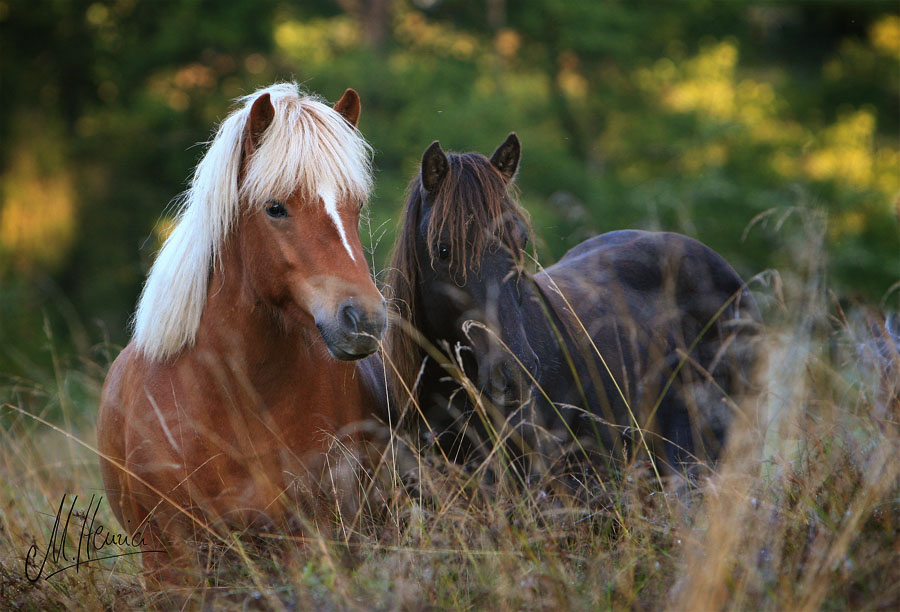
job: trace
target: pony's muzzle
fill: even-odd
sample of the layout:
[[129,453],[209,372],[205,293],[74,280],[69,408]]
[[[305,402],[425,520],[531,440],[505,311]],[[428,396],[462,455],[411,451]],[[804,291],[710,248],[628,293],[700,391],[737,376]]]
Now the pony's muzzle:
[[377,305],[366,307],[359,299],[351,297],[340,304],[332,316],[316,316],[316,324],[332,356],[340,360],[353,360],[365,357],[375,352],[384,333],[387,321],[386,306],[383,298]]
[[521,365],[515,359],[508,355],[489,360],[479,369],[480,386],[495,405],[507,408],[520,406],[530,399],[533,382],[532,377],[536,379],[538,375],[539,365],[537,357],[532,353]]

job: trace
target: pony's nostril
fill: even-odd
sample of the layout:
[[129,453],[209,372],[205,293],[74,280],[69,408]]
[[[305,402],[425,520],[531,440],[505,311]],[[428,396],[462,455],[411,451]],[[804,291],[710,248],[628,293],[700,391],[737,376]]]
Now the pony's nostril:
[[526,369],[531,375],[533,377],[537,380],[540,376],[540,362],[535,355],[534,357],[528,365]]
[[501,382],[502,382],[504,391],[509,391],[513,388],[515,375],[511,372],[508,364],[504,364],[501,369]]
[[374,334],[380,337],[383,334],[387,324],[387,311],[386,302],[383,298],[381,307],[374,312],[372,316],[372,326]]
[[514,378],[509,369],[508,365],[504,363],[498,363],[493,369],[491,383],[495,391],[505,394],[512,390],[514,383]]
[[528,396],[530,387],[521,371],[521,367],[514,361],[503,360],[487,366],[487,377],[485,388],[493,401],[505,406],[515,405],[522,402]]
[[359,327],[360,315],[352,303],[346,302],[341,307],[339,311],[339,319],[344,328],[352,332],[357,332]]

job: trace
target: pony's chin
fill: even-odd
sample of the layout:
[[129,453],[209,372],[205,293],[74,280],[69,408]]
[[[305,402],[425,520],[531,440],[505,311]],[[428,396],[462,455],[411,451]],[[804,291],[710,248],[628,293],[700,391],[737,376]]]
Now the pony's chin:
[[505,396],[497,397],[489,394],[487,397],[491,402],[493,404],[499,408],[507,410],[520,408],[520,407],[529,403],[532,398],[532,390],[529,386],[527,393],[515,398]]
[[336,359],[342,361],[352,361],[361,359],[367,357],[375,352],[375,349],[369,350],[365,350],[358,352],[351,352],[326,342],[326,345],[330,355]]
[[378,341],[373,337],[361,334],[347,334],[325,325],[316,324],[330,355],[339,361],[352,361],[364,358],[374,353],[378,347]]

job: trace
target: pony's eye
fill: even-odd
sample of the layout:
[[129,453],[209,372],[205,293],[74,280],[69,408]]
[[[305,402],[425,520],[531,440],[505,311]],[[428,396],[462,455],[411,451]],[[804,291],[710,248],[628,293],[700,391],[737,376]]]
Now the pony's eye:
[[270,202],[266,209],[267,215],[273,218],[282,218],[287,216],[287,210],[281,202]]
[[437,246],[437,254],[440,260],[447,260],[450,255],[450,249],[448,245],[442,243]]

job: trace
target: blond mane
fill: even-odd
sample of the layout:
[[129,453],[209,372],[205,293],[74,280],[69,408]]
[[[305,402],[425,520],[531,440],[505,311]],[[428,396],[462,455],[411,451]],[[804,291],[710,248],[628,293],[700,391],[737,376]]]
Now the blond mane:
[[[295,83],[280,83],[257,91],[238,100],[239,107],[222,122],[202,159],[196,168],[188,190],[181,198],[175,228],[165,242],[150,271],[142,292],[134,319],[134,344],[144,356],[153,360],[167,360],[194,343],[206,299],[210,273],[219,260],[224,241],[241,216],[242,207],[261,206],[268,198],[283,199],[299,190],[306,195],[313,195],[324,189],[339,196],[338,201],[366,202],[372,187],[371,147],[354,127],[318,97],[301,93]],[[245,128],[253,101],[269,92],[275,113],[272,123],[264,133],[258,148],[247,161],[242,180],[240,175]]]

